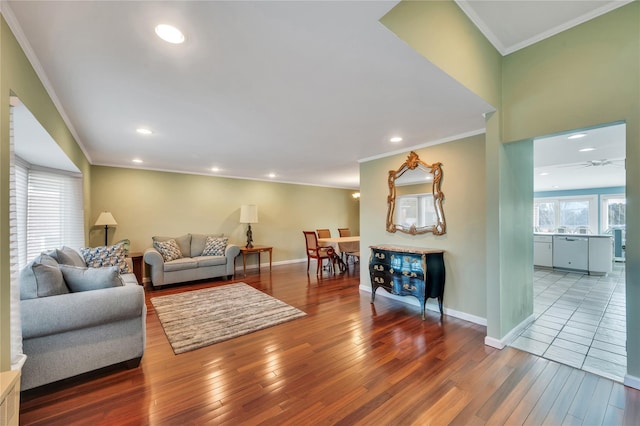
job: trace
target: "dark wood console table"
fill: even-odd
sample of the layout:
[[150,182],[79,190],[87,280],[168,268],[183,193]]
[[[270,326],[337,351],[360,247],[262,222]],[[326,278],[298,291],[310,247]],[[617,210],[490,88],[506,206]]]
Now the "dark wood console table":
[[370,246],[371,252],[371,258],[369,267],[372,289],[371,303],[374,303],[376,290],[380,287],[395,295],[404,296],[414,296],[419,300],[422,312],[422,319],[426,319],[425,312],[427,298],[437,298],[441,315],[443,314],[443,300],[445,281],[444,250],[392,245]]

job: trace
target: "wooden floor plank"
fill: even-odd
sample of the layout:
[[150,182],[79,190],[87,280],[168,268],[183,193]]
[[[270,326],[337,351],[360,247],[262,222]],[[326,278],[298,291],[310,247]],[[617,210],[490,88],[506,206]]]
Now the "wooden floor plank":
[[[368,293],[359,291],[359,274],[351,270],[343,275],[324,272],[322,278],[306,274],[306,264],[274,266],[271,272],[251,270],[241,279],[191,283],[154,290],[147,288],[147,346],[140,367],[130,370],[117,366],[21,393],[21,425],[149,425],[206,424],[227,425],[444,424],[473,425],[536,422],[551,424],[580,424],[586,420],[604,423],[636,424],[640,412],[640,392],[617,383],[510,348],[499,350],[484,345],[485,327],[427,310],[427,320],[421,320],[419,309],[378,295],[373,306]],[[149,298],[233,283],[244,282],[308,313],[306,317],[180,355],[174,355]],[[590,403],[595,398],[604,400],[597,407]]]

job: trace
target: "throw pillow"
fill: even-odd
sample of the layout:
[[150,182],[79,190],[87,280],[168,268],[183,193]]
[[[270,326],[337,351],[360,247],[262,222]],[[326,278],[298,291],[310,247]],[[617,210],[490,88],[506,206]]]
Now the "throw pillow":
[[191,249],[191,234],[186,234],[179,237],[166,237],[156,236],[152,237],[153,242],[164,242],[174,239],[179,249],[182,257],[190,257]]
[[110,246],[103,246],[92,248],[82,248],[81,252],[87,267],[98,268],[102,267],[117,266],[119,267],[120,273],[129,273],[129,268],[126,262],[126,255],[123,242]]
[[81,267],[85,267],[86,265],[83,258],[79,253],[72,249],[65,246],[60,249],[56,249],[54,258],[58,261],[59,264],[69,265]]
[[60,270],[71,292],[78,292],[94,290],[113,287],[122,286],[123,284],[120,278],[118,266],[95,268],[79,267],[68,265],[60,265]]
[[167,262],[178,259],[183,257],[179,247],[174,239],[170,239],[166,241],[154,241],[153,244],[154,248],[161,254],[165,262]]
[[191,234],[191,257],[196,257],[202,255],[205,247],[206,241],[208,237],[217,238],[221,238],[225,236],[222,234]]
[[208,237],[205,244],[205,247],[202,254],[204,256],[224,256],[226,247],[228,242],[228,238],[216,238]]
[[21,272],[20,277],[20,296],[21,300],[37,298],[69,293],[69,291],[65,284],[64,280],[57,261],[49,255],[42,254],[29,263]]

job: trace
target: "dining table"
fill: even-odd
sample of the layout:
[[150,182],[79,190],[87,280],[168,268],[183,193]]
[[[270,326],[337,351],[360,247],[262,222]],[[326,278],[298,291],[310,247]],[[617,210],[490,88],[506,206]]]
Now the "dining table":
[[320,238],[318,240],[318,245],[326,247],[332,247],[338,256],[340,256],[344,253],[348,253],[359,252],[360,242],[360,236],[350,236],[348,237],[342,237]]

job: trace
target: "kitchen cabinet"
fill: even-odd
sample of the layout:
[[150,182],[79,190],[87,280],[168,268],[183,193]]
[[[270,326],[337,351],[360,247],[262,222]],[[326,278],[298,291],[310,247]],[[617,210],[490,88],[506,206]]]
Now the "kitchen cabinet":
[[534,235],[534,265],[539,266],[553,268],[553,237],[550,235]]
[[595,275],[605,275],[612,271],[613,257],[613,239],[609,236],[591,236],[589,239],[589,273]]

